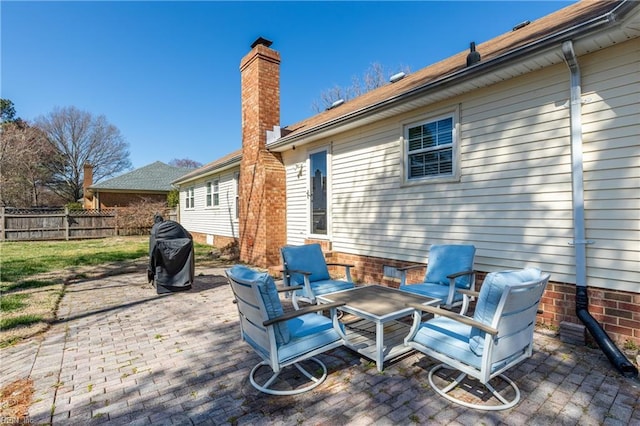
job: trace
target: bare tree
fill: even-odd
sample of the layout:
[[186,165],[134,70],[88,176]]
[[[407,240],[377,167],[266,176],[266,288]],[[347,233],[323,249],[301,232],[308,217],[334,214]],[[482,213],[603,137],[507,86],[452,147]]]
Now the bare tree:
[[103,115],[95,117],[89,113],[72,107],[58,108],[46,116],[42,116],[36,119],[36,125],[46,134],[49,141],[58,153],[60,160],[54,163],[51,171],[54,178],[51,185],[52,190],[70,202],[79,200],[82,196],[83,172],[84,163],[90,163],[93,167],[93,177],[95,182],[131,168],[128,147],[118,128],[108,122]]
[[189,168],[195,169],[201,167],[202,163],[186,158],[182,159],[172,159],[169,163],[169,165],[176,167]]
[[42,194],[46,192],[46,186],[51,177],[50,167],[57,159],[57,153],[52,145],[47,140],[46,136],[38,129],[28,125],[25,121],[17,120],[12,122],[4,122],[1,127],[0,140],[0,201],[4,206],[23,207],[38,206],[42,204]]
[[351,85],[347,87],[335,86],[322,92],[319,100],[314,100],[311,106],[312,110],[317,113],[321,112],[332,106],[334,102],[341,99],[345,101],[355,98],[384,85],[388,83],[390,76],[401,71],[409,74],[409,68],[406,66],[401,66],[398,71],[392,72],[387,71],[380,63],[375,62],[370,65],[361,78],[353,76]]

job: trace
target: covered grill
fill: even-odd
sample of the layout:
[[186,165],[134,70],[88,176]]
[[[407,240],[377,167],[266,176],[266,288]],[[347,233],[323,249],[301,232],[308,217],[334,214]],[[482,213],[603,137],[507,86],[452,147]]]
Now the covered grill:
[[159,215],[155,215],[154,224],[151,230],[149,245],[148,279],[156,288],[158,294],[168,293],[190,289],[193,282],[195,265],[193,240],[191,234],[177,222],[170,220],[165,220]]

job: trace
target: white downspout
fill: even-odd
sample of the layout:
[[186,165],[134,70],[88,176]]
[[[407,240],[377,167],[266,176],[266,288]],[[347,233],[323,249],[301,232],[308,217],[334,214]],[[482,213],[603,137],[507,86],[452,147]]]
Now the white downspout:
[[583,168],[582,133],[582,109],[580,68],[574,50],[572,41],[567,41],[562,44],[562,49],[565,59],[570,70],[570,129],[572,176],[572,192],[574,227],[574,239],[570,244],[575,247],[576,281],[576,286],[586,286],[586,245],[594,242],[587,241],[585,235]]
[[588,312],[588,298],[586,272],[586,245],[594,242],[585,239],[584,198],[583,175],[583,161],[582,150],[581,89],[580,70],[573,46],[572,41],[565,41],[561,47],[570,72],[570,127],[572,170],[572,189],[574,228],[574,241],[570,243],[575,247],[576,289],[576,315],[584,324],[612,364],[626,377],[637,377],[639,371],[616,346],[601,326]]

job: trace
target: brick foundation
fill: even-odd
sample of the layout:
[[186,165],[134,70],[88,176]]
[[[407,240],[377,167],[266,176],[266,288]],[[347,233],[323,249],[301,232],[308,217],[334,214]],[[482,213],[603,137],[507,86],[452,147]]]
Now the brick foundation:
[[[222,248],[234,242],[236,238],[226,236],[218,235],[213,235],[214,242],[212,247]],[[190,232],[193,238],[194,242],[202,244],[207,244],[207,234],[196,232]]]
[[[589,301],[589,312],[600,323],[611,339],[619,345],[623,345],[627,340],[640,346],[640,294],[590,287],[588,291]],[[563,322],[581,324],[575,313],[575,285],[550,281],[541,301],[540,309],[543,313],[537,316],[539,323],[556,328]],[[373,257],[355,255],[337,252],[326,253],[328,262],[347,263],[355,265],[351,272],[354,280],[359,283],[378,283],[396,288],[400,285],[398,279],[383,277],[383,266],[400,267],[413,265],[414,263],[389,260]],[[407,278],[408,282],[420,282],[424,277],[426,268],[418,268],[409,272]],[[486,273],[481,271],[476,274],[476,290],[480,289]]]

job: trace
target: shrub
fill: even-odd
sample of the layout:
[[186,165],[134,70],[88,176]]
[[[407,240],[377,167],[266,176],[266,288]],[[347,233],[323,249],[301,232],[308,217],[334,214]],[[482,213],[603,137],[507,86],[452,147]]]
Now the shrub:
[[66,206],[64,207],[68,208],[69,211],[78,211],[83,210],[83,204],[79,202],[70,202],[64,205]]
[[149,234],[153,223],[154,215],[157,213],[161,214],[165,219],[168,219],[169,211],[165,203],[145,199],[131,206],[118,208],[117,220],[118,232],[119,235],[142,235]]
[[167,204],[169,208],[174,208],[178,205],[179,201],[179,191],[176,189],[172,189],[167,195]]

